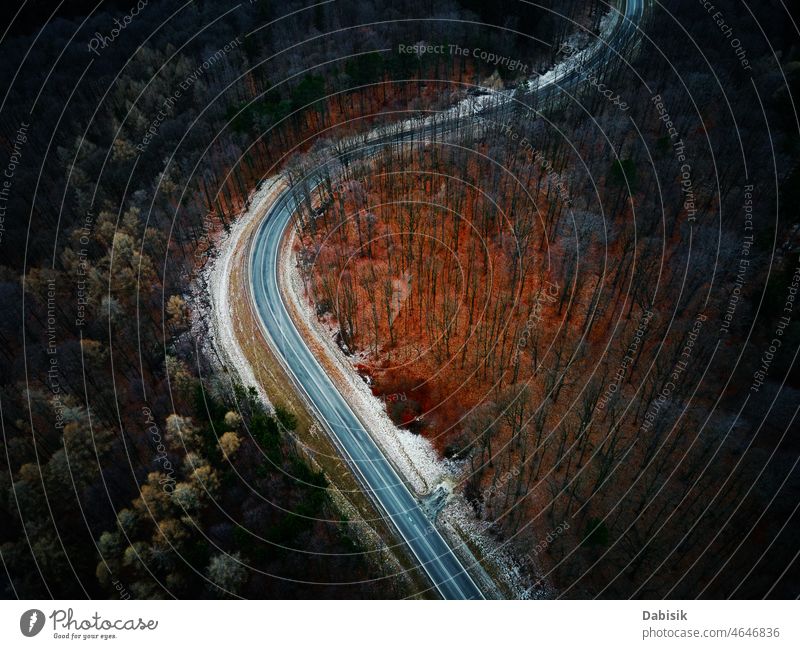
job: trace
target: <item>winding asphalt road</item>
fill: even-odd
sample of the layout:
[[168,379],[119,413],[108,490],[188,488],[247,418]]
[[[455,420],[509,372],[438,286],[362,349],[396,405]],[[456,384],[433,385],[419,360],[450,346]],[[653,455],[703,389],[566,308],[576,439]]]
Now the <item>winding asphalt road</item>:
[[[295,326],[283,301],[278,281],[279,257],[282,242],[296,207],[296,195],[287,188],[270,205],[251,242],[249,263],[251,300],[259,316],[262,330],[270,346],[302,395],[350,463],[365,491],[389,518],[441,596],[446,599],[483,599],[483,594],[463,565],[368,433],[365,427],[336,388],[308,347]],[[624,17],[617,20],[608,45],[596,41],[584,54],[581,68],[604,65],[615,58],[614,49],[618,50],[636,29],[644,13],[646,0],[629,0],[624,2]],[[581,76],[573,69],[566,69],[562,75],[555,75],[539,85],[539,93],[559,92],[561,88],[581,82]],[[376,146],[385,140],[376,136]],[[425,135],[423,127],[415,136]]]

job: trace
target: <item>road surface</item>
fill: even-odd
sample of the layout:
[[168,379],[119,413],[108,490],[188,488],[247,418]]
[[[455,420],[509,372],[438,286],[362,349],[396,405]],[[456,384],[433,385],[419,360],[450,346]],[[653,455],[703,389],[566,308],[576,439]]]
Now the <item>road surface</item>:
[[[249,265],[251,298],[268,342],[300,392],[346,457],[365,491],[388,517],[427,575],[438,593],[445,599],[483,599],[483,594],[452,549],[426,515],[418,500],[413,496],[311,352],[295,326],[282,299],[278,281],[279,257],[282,241],[296,206],[294,193],[286,189],[270,205],[252,240]],[[625,19],[617,20],[608,45],[596,41],[584,55],[582,66],[584,73],[588,66],[601,65],[616,58],[614,52],[633,34],[644,13],[645,0],[630,0],[623,3]],[[538,93],[551,93],[580,81],[580,73],[566,68],[561,75],[553,75],[539,85]]]

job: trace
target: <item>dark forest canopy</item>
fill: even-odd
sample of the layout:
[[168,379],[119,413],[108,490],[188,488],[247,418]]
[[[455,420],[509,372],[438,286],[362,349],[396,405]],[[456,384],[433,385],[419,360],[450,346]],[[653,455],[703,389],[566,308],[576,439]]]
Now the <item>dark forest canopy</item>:
[[[309,8],[302,3],[148,2],[25,4],[0,45],[2,78],[8,81],[2,105],[2,139],[14,171],[3,194],[2,251],[2,416],[4,425],[2,543],[5,596],[182,596],[231,592],[249,596],[367,596],[375,586],[301,587],[302,580],[358,584],[368,567],[344,525],[305,524],[308,516],[325,519],[341,517],[327,497],[317,497],[324,484],[277,431],[276,420],[215,370],[191,345],[186,301],[197,262],[208,257],[209,231],[227,226],[263,174],[273,173],[324,105],[314,103],[328,93],[453,67],[451,62],[398,57],[383,45],[434,38],[464,40],[475,17],[456,3],[402,3],[341,2]],[[274,475],[273,464],[289,475],[322,482],[310,495]],[[188,456],[168,431],[182,420],[197,447]],[[191,519],[180,515],[183,504],[165,496],[164,484],[178,487],[193,507]],[[268,500],[246,497],[235,484],[244,475]],[[310,550],[344,555],[310,564],[301,560]],[[235,448],[235,475],[223,455],[223,439]],[[515,43],[533,57],[538,49],[521,36]],[[480,37],[483,42],[503,43],[500,30]],[[380,587],[385,596],[405,587],[384,582]],[[237,524],[213,512],[221,503]],[[197,500],[207,490],[220,501]],[[82,479],[70,489],[70,474]]]
[[[464,44],[546,71],[567,37],[595,32],[608,5],[598,0],[398,2],[347,0],[315,5],[307,2],[118,1],[99,4],[27,2],[0,42],[0,167],[7,172],[0,180],[0,414],[4,439],[0,471],[0,591],[4,597],[193,597],[366,597],[407,595],[408,583],[386,577],[375,582],[375,566],[327,490],[329,480],[296,448],[291,413],[266,410],[250,387],[233,382],[197,344],[192,315],[204,305],[197,286],[199,268],[214,254],[214,235],[229,228],[262,180],[289,166],[300,169],[337,137],[451,105],[484,85],[516,91],[519,102],[533,102],[520,71],[449,51],[404,55],[399,45]],[[761,2],[754,18],[733,0],[716,2],[747,40],[752,82],[725,38],[708,38],[708,18],[695,1],[668,3],[686,34],[662,11],[645,25],[648,39],[632,57],[634,73],[623,65],[604,71],[604,78],[633,108],[626,114],[585,88],[584,106],[542,106],[545,119],[526,121],[519,131],[545,149],[560,169],[577,169],[582,163],[549,125],[564,129],[591,157],[587,174],[575,173],[570,190],[582,201],[579,221],[592,244],[600,242],[598,204],[616,236],[634,218],[627,207],[632,192],[642,209],[638,244],[618,236],[616,272],[642,267],[636,297],[643,308],[650,279],[658,271],[660,238],[681,241],[687,230],[678,217],[686,206],[670,141],[644,80],[669,101],[670,115],[692,145],[697,208],[709,220],[721,209],[731,220],[701,237],[699,266],[712,269],[720,244],[727,286],[736,286],[737,219],[744,198],[741,150],[745,151],[762,223],[752,246],[762,265],[742,299],[724,356],[731,359],[753,324],[752,352],[723,396],[728,416],[769,343],[797,265],[800,140],[795,108],[800,104],[800,48],[781,2]],[[720,524],[731,572],[753,564],[756,543],[777,541],[736,596],[796,596],[796,565],[769,591],[796,547],[798,476],[791,466],[798,453],[796,435],[784,436],[800,391],[800,375],[789,352],[800,345],[799,313],[770,372],[773,382],[751,400],[747,418],[725,457],[773,457],[736,519],[704,521],[703,531]],[[559,558],[580,547],[562,573],[565,583],[605,553],[612,530],[593,515],[551,549]],[[582,582],[574,596],[592,596],[647,543],[646,531],[634,529],[602,568]],[[542,175],[506,141],[473,132],[473,146],[484,154],[519,164],[540,187]],[[496,182],[492,174],[453,155],[435,163],[477,181]],[[709,578],[717,567],[712,558],[698,568],[714,597],[731,595],[735,577]],[[672,306],[696,307],[707,277],[698,272]],[[670,591],[675,575],[664,574],[647,594],[694,596],[691,583]],[[441,450],[457,457],[465,440],[461,429]],[[494,194],[515,204],[520,199],[497,178]],[[548,216],[568,238],[572,225],[553,209]],[[631,118],[646,127],[651,149],[639,143]],[[495,530],[501,539],[522,526],[508,521]],[[596,129],[598,123],[618,140],[609,149]],[[478,493],[491,478],[483,473],[469,488]],[[602,178],[602,196],[593,204],[594,177]],[[407,164],[434,164],[427,151]],[[769,512],[752,532],[746,521]],[[547,533],[547,520],[525,543]],[[676,244],[675,265],[689,254]],[[628,596],[623,586],[604,595]],[[404,163],[387,155],[386,167]]]

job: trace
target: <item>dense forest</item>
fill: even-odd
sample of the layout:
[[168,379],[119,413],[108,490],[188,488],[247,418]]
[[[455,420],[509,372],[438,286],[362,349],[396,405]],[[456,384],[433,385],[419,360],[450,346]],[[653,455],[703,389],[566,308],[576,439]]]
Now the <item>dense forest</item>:
[[[796,360],[800,331],[793,299],[800,281],[800,239],[794,195],[798,188],[796,122],[789,109],[799,80],[776,67],[767,43],[748,48],[749,59],[688,48],[669,21],[652,20],[643,43],[579,87],[577,97],[548,96],[544,101],[525,84],[516,84],[512,100],[501,96],[479,114],[443,115],[429,137],[382,149],[359,164],[333,166],[322,152],[309,152],[294,177],[323,178],[297,218],[298,247],[307,293],[322,320],[338,327],[338,340],[387,406],[395,422],[429,438],[444,456],[464,462],[462,488],[478,514],[523,557],[553,530],[567,528],[527,567],[534,575],[540,562],[565,596],[793,595],[793,568],[775,581],[796,553],[797,454],[795,417],[800,385]],[[681,24],[702,42],[702,10],[680,4]],[[771,44],[782,52],[784,70],[794,70],[797,47]],[[742,17],[739,31],[750,34],[757,29]],[[713,70],[702,67],[700,57],[714,58]],[[765,553],[755,539],[774,539]],[[308,181],[297,182],[297,192],[309,194]],[[751,82],[745,66],[760,72]]]
[[[2,45],[2,75],[8,83],[0,110],[7,172],[2,191],[1,265],[3,304],[0,332],[3,367],[0,397],[3,430],[2,525],[3,594],[7,597],[189,597],[400,596],[406,586],[384,577],[375,581],[376,568],[327,494],[325,477],[307,463],[290,435],[293,414],[280,409],[281,395],[272,395],[269,409],[197,347],[189,322],[203,300],[191,291],[198,270],[214,253],[214,241],[244,206],[259,181],[281,169],[292,152],[309,147],[314,134],[341,122],[343,131],[361,129],[351,121],[355,111],[366,114],[413,106],[421,94],[445,105],[449,98],[424,80],[466,75],[469,62],[431,61],[385,51],[384,42],[417,42],[425,34],[464,42],[481,17],[459,3],[405,3],[401,9],[378,2],[296,3],[121,3],[29,4],[11,13]],[[540,10],[507,4],[503,17],[527,31],[549,34],[571,28]],[[532,57],[547,57],[542,41],[507,40],[497,31],[477,36],[489,45],[520,46]],[[326,33],[357,33],[358,37],[336,39]],[[399,86],[389,83],[394,78],[416,80]]]
[[[284,171],[306,198],[295,218],[299,266],[318,316],[338,327],[340,341],[378,396],[401,393],[409,398],[386,404],[391,416],[462,467],[459,490],[534,579],[541,567],[562,596],[796,596],[798,409],[800,317],[792,300],[800,279],[798,232],[800,55],[796,32],[780,2],[761,3],[756,16],[732,0],[717,2],[746,48],[748,71],[727,37],[704,37],[718,26],[698,3],[683,0],[655,9],[644,25],[645,38],[575,90],[541,96],[530,81],[594,38],[610,5],[598,0],[391,2],[344,0],[329,2],[115,2],[29,3],[11,11],[2,43],[0,226],[0,416],[3,451],[0,463],[0,581],[4,598],[405,597],[409,581],[384,572],[335,500],[327,478],[292,434],[298,420],[277,393],[265,403],[198,342],[195,325],[209,306],[197,277],[263,180]],[[356,134],[426,116],[434,120],[431,135],[360,155]],[[451,118],[447,108],[471,99],[489,106],[479,117]],[[435,43],[456,44],[494,57],[470,56]],[[311,192],[308,178],[321,173],[324,179]]]

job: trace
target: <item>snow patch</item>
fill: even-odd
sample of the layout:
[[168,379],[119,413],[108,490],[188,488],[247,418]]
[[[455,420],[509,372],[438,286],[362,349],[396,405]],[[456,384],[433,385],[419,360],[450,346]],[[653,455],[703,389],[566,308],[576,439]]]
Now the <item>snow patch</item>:
[[216,255],[200,272],[201,284],[205,286],[209,300],[207,308],[197,315],[208,324],[209,338],[199,338],[199,344],[214,351],[229,371],[236,373],[243,386],[254,386],[266,407],[271,408],[271,402],[256,377],[235,335],[235,324],[231,300],[237,296],[230,289],[230,276],[235,264],[248,262],[240,245],[242,238],[257,222],[274,200],[281,187],[282,176],[278,175],[263,182],[251,196],[249,206],[235,220],[227,233],[223,233],[216,245]]
[[[452,545],[456,550],[469,551],[464,545],[465,536],[476,546],[482,559],[483,567],[489,569],[494,576],[510,589],[512,597],[516,599],[554,599],[558,594],[546,580],[539,583],[531,584],[507,544],[493,538],[489,533],[490,522],[475,517],[472,508],[461,493],[454,493],[439,515],[440,526]],[[536,573],[543,572],[536,566]]]

